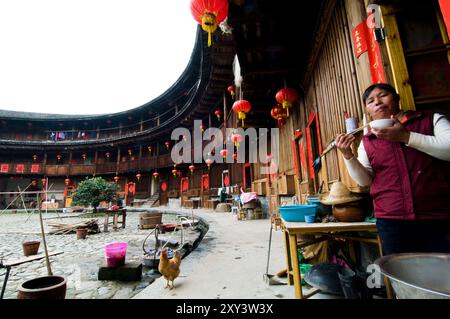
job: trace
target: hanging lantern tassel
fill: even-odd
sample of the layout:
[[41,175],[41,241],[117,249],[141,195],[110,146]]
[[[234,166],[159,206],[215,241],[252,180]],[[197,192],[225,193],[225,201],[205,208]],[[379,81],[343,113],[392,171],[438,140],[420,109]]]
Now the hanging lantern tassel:
[[283,108],[286,109],[287,115],[288,118],[289,116],[289,108],[293,107],[292,106],[292,103],[291,103],[287,101],[283,101],[282,104]]
[[216,31],[217,27],[217,20],[215,15],[209,12],[207,12],[203,15],[202,20],[202,29],[207,32],[208,32],[208,48],[209,46],[210,48],[212,40],[211,42],[212,35],[211,34]]
[[238,112],[238,117],[241,121],[242,119],[242,127],[244,127],[244,120],[246,117],[246,116],[245,112]]

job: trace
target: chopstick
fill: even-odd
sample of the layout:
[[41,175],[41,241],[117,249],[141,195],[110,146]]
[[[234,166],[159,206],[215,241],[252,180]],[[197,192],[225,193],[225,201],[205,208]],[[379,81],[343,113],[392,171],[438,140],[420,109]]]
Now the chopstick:
[[366,127],[369,126],[370,123],[368,123],[364,125],[363,126],[356,129],[346,134],[348,135],[352,135],[361,131]]
[[[326,149],[322,152],[321,156],[325,155],[327,153],[332,149],[334,148],[335,144],[335,139],[334,139],[332,140],[331,140]],[[353,135],[361,131],[366,127],[369,126],[370,123],[368,123],[364,125],[363,126],[351,131],[345,135]]]

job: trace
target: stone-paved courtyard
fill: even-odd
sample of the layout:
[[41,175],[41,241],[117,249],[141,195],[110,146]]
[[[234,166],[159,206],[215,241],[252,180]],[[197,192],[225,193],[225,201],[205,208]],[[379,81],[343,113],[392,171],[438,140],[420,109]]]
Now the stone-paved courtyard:
[[[87,219],[72,213],[58,214],[64,218],[59,219],[56,213],[43,213],[47,244],[49,252],[64,250],[63,254],[50,257],[52,271],[54,275],[59,275],[67,278],[67,288],[66,299],[126,299],[131,298],[149,285],[161,275],[144,266],[141,281],[135,282],[101,281],[97,280],[99,266],[105,261],[105,245],[110,242],[123,241],[128,243],[126,262],[142,262],[143,252],[142,244],[151,231],[150,229],[138,229],[140,212],[129,212],[127,214],[126,229],[113,230],[110,225],[109,232],[103,232],[103,217],[96,217],[101,233],[88,235],[86,239],[78,239],[75,233],[64,235],[51,235],[47,233],[52,229],[45,222],[53,222],[67,224],[73,224]],[[39,216],[36,211],[27,221],[29,216],[25,213],[4,213],[0,215],[0,256],[4,262],[24,257],[22,246],[22,242],[30,240],[41,240],[39,253],[44,251],[40,230]],[[45,259],[39,260],[12,267],[4,296],[5,299],[14,299],[17,295],[17,287],[24,281],[48,274]],[[192,230],[184,230],[184,241],[193,241],[198,237],[198,233]],[[162,223],[176,223],[176,215],[164,213]],[[176,233],[167,233],[159,236],[180,241],[180,232]],[[150,235],[146,242],[146,249],[154,248],[154,236]],[[5,270],[3,267],[0,271],[0,281],[3,286]]]

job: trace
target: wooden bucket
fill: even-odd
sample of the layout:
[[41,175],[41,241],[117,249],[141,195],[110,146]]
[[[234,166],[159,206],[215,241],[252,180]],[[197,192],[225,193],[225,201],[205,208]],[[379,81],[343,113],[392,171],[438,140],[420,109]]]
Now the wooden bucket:
[[143,213],[139,215],[139,228],[142,229],[146,229],[155,228],[157,224],[162,224],[162,213]]

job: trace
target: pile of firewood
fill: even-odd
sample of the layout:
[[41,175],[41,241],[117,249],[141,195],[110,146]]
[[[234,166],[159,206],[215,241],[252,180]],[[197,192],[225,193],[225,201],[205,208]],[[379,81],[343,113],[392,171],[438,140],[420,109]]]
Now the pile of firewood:
[[91,219],[89,220],[80,222],[73,224],[65,224],[59,223],[49,222],[46,224],[52,228],[53,228],[49,233],[49,234],[60,235],[66,234],[75,233],[77,228],[87,228],[88,230],[88,234],[94,234],[100,232],[99,225],[98,227],[97,219]]

